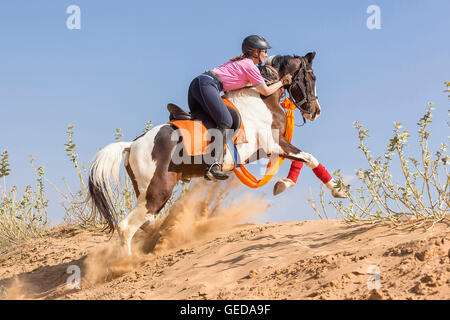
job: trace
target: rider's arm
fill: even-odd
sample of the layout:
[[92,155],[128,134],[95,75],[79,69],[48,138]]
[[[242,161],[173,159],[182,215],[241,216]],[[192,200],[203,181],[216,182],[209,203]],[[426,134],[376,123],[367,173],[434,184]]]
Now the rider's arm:
[[262,85],[257,87],[256,88],[259,93],[265,96],[269,96],[275,92],[283,86],[283,82],[279,81],[275,83],[269,86],[268,86],[265,84]]
[[264,84],[260,86],[256,87],[257,91],[261,94],[265,96],[268,96],[272,94],[285,85],[287,85],[291,84],[292,80],[292,76],[289,74],[287,74],[279,81],[269,86],[269,87]]

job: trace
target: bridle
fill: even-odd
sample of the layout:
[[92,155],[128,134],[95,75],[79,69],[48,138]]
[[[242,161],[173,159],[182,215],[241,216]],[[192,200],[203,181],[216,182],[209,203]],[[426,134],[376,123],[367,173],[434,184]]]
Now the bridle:
[[[299,59],[301,60],[300,68],[294,73],[292,83],[288,86],[287,90],[289,94],[291,100],[299,110],[303,113],[312,114],[311,107],[310,102],[318,99],[318,97],[312,94],[313,87],[311,81],[307,77],[307,73],[312,73],[313,70],[307,68],[307,64],[304,58],[300,57]],[[304,98],[300,102],[296,101],[294,97],[291,92],[293,86],[297,86],[301,92]],[[306,109],[301,106],[307,103],[310,108]],[[313,119],[316,114],[313,114]]]
[[[301,111],[303,118],[303,126],[306,122],[304,115],[306,113],[312,115],[314,119],[316,111],[312,113],[310,102],[318,99],[318,97],[312,94],[312,90],[313,86],[310,80],[308,80],[307,75],[308,72],[313,72],[313,70],[307,68],[307,64],[304,57],[298,57],[301,62],[299,69],[294,73],[292,83],[287,88],[290,98],[291,102]],[[277,70],[270,64],[264,65],[269,68],[275,76],[275,80],[270,80],[265,77],[265,82],[267,86],[279,81],[279,74]],[[301,92],[304,98],[299,102],[297,102],[291,92],[293,86],[297,86]],[[310,108],[306,109],[301,106],[307,103]]]

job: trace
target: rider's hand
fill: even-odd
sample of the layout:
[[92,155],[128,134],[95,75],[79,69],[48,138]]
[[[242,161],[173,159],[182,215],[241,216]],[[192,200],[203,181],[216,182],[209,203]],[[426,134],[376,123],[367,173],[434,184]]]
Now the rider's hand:
[[292,82],[292,76],[289,74],[285,74],[287,75],[283,76],[281,80],[279,81],[281,81],[283,85],[290,85]]

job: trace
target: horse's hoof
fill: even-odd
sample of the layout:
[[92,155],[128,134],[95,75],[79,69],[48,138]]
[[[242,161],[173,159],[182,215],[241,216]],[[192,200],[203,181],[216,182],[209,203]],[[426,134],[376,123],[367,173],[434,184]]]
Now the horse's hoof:
[[273,195],[277,195],[283,192],[287,189],[295,185],[295,184],[291,179],[287,178],[284,178],[276,182],[275,186],[274,184]]
[[338,198],[347,198],[347,197],[344,191],[343,190],[339,190],[333,189],[331,192],[333,197]]

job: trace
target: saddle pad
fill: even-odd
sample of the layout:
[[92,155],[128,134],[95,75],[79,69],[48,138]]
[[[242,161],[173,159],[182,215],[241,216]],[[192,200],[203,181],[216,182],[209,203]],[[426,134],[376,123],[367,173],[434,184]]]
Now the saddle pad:
[[[173,120],[168,123],[170,123],[179,129],[181,135],[185,150],[189,156],[196,156],[205,154],[206,149],[210,142],[210,138],[208,133],[208,129],[204,126],[202,122],[198,120]],[[246,138],[245,131],[242,120],[238,131],[233,137],[233,141],[235,145],[248,142]],[[226,98],[222,97],[225,104],[230,107],[239,112],[235,106]]]

